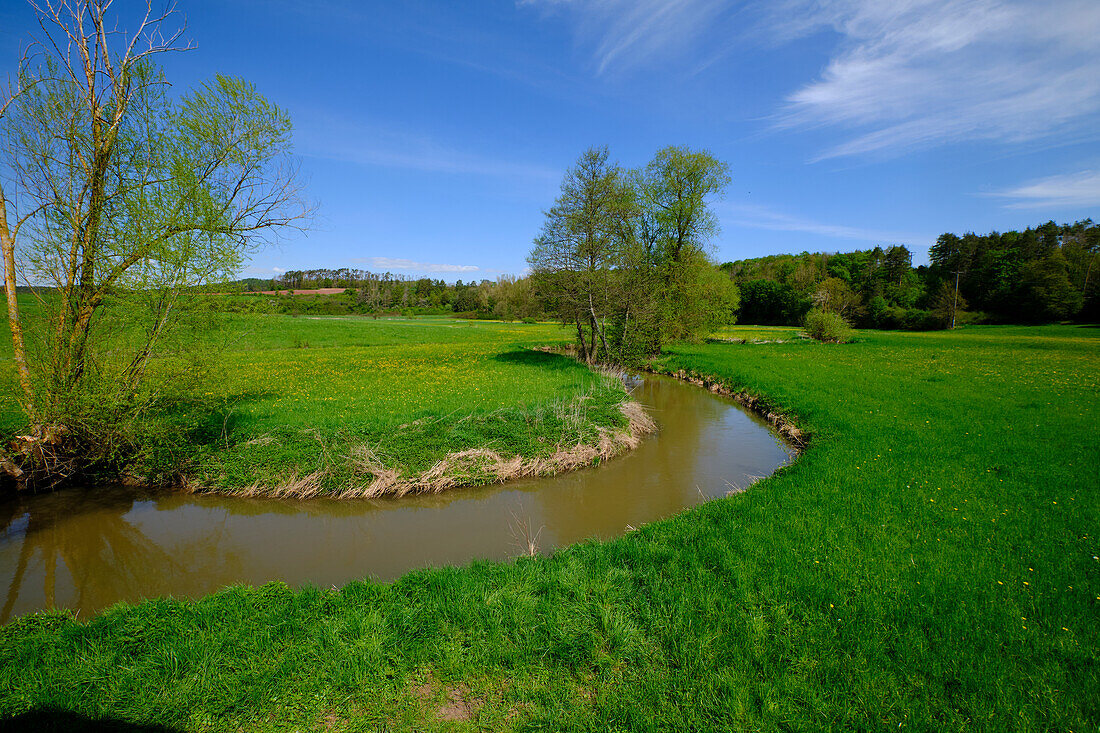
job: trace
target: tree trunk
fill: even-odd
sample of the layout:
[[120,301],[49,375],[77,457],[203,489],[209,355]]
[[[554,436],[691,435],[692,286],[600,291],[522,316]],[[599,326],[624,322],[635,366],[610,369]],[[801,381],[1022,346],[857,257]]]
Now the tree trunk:
[[588,362],[587,345],[584,335],[579,312],[575,316],[575,320],[577,331],[578,344],[580,351],[579,355],[581,359]]
[[626,358],[625,351],[629,335],[629,321],[630,311],[628,307],[624,315],[624,321],[620,341],[620,362],[625,364]]
[[19,381],[24,393],[24,406],[27,416],[32,423],[37,421],[34,392],[26,357],[26,351],[17,298],[14,250],[14,242],[9,229],[4,194],[0,184],[0,242],[5,270],[5,285],[9,322],[13,347],[13,352]]
[[590,339],[589,356],[588,363],[593,364],[596,362],[598,354],[597,333],[597,327],[594,316],[589,316]]
[[[594,331],[598,333],[601,344],[607,357],[612,357],[612,353],[606,341],[603,329],[600,325],[594,309],[594,306],[591,294],[589,294],[589,310],[592,321]],[[595,340],[595,333],[592,339]]]

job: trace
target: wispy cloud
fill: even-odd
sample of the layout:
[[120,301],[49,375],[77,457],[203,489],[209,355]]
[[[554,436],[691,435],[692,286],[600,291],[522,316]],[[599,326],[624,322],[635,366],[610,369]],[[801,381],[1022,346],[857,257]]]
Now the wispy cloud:
[[547,12],[566,12],[575,21],[578,38],[583,45],[591,47],[597,74],[614,70],[623,70],[644,64],[658,58],[696,48],[699,38],[709,29],[713,29],[716,20],[729,11],[732,4],[723,0],[518,0],[516,5],[538,7]]
[[834,46],[819,76],[790,92],[776,114],[777,128],[835,127],[844,139],[821,152],[814,160],[866,154],[895,155],[921,148],[962,141],[985,140],[1011,144],[1043,139],[1056,141],[1094,138],[1100,132],[1100,2],[1089,0],[749,0],[738,2],[713,0],[518,0],[518,5],[539,7],[549,14],[566,13],[574,22],[578,43],[590,48],[597,72],[631,69],[689,54],[697,61],[739,48],[796,42],[826,32]]
[[826,29],[836,32],[842,40],[820,77],[790,95],[780,123],[784,126],[836,125],[856,134],[823,152],[818,159],[870,153],[895,154],[917,148],[965,140],[986,140],[1015,143],[1061,135],[1095,135],[1100,102],[1100,4],[1094,0],[912,0],[897,3],[875,0],[789,0],[772,9],[768,25],[777,38],[788,40]]
[[495,157],[467,151],[439,142],[430,135],[396,130],[377,125],[353,125],[338,119],[325,118],[309,121],[302,134],[302,151],[305,155],[361,165],[447,174],[484,176],[511,179],[528,179],[542,182],[559,180],[562,172],[549,167]]
[[374,269],[382,271],[405,270],[435,273],[463,273],[480,271],[479,266],[419,262],[402,258],[378,257],[369,257],[365,258],[352,258],[352,263],[365,264]]
[[993,196],[1013,200],[1007,206],[1014,209],[1057,208],[1100,206],[1100,170],[1086,170],[1081,172],[1051,176],[1009,189],[989,194]]
[[723,203],[718,206],[724,223],[744,227],[777,231],[803,232],[832,238],[873,242],[880,244],[906,244],[927,245],[934,237],[910,233],[868,229],[838,224],[824,223],[778,211],[767,206],[748,204]]

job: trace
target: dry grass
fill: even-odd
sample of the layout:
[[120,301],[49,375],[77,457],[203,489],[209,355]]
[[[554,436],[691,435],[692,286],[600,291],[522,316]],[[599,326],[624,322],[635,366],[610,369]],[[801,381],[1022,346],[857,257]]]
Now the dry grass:
[[[628,401],[618,406],[628,424],[620,429],[598,428],[596,440],[561,446],[548,456],[526,458],[517,454],[505,454],[486,448],[478,448],[449,453],[426,470],[412,475],[403,475],[399,469],[385,465],[371,446],[365,443],[353,446],[346,455],[333,458],[354,477],[342,490],[334,494],[324,489],[326,470],[322,469],[303,475],[295,472],[272,484],[259,482],[231,492],[235,495],[307,499],[323,494],[342,499],[367,499],[388,496],[400,497],[410,494],[437,493],[457,487],[498,483],[523,478],[548,476],[596,464],[637,447],[645,435],[654,432],[657,425],[638,402]],[[571,403],[553,408],[568,414],[575,412],[579,425],[584,413]],[[192,492],[212,490],[184,481],[182,488]]]

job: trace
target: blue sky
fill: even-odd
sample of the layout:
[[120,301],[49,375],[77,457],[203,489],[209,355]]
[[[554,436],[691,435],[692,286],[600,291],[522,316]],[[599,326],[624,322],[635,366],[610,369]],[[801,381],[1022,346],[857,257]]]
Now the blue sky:
[[[658,148],[672,144],[708,149],[731,166],[732,182],[717,209],[722,226],[713,254],[720,261],[784,252],[849,250],[893,243],[908,244],[920,263],[938,233],[1019,228],[1035,223],[1100,217],[1100,3],[1095,0],[882,0],[720,2],[716,0],[485,0],[475,2],[181,1],[194,51],[163,58],[170,80],[181,90],[218,72],[244,77],[291,114],[309,196],[320,205],[311,229],[255,256],[246,273],[262,277],[288,269],[345,266],[466,280],[523,272],[530,244],[555,196],[563,172],[587,146],[605,144],[624,167],[643,165]],[[21,0],[0,0],[0,47],[11,68],[34,19]]]

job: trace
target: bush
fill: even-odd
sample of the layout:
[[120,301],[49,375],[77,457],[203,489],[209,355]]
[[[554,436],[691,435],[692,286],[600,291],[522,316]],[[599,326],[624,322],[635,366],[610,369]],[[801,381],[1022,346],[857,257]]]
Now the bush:
[[905,330],[920,331],[941,330],[946,327],[941,317],[933,311],[918,309],[909,309],[905,314],[902,326]]
[[850,341],[851,329],[847,321],[838,314],[823,310],[819,308],[813,308],[806,314],[804,324],[806,331],[810,337],[821,342],[834,343],[842,343]]

